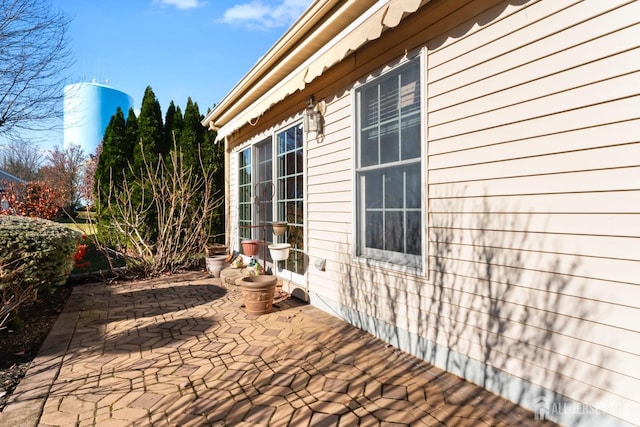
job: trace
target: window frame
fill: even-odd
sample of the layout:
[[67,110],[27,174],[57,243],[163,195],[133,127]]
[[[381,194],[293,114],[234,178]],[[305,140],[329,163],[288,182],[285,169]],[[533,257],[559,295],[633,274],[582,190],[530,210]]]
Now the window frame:
[[[352,259],[357,263],[424,276],[428,275],[428,213],[427,156],[427,132],[428,124],[426,118],[426,57],[422,49],[395,62],[374,73],[370,74],[367,79],[359,82],[352,88],[353,146],[353,186],[352,190],[354,195],[353,224],[353,236]],[[420,84],[419,93],[420,106],[418,115],[420,122],[420,154],[416,159],[391,163],[385,163],[374,168],[360,167],[363,128],[361,118],[360,94],[377,82],[381,82],[387,77],[398,74],[413,61],[417,61],[418,76]],[[363,229],[365,224],[364,216],[366,212],[362,206],[361,181],[363,172],[370,170],[389,170],[395,165],[407,165],[420,162],[420,227],[421,235],[420,239],[421,255],[411,255],[404,252],[398,252],[364,247],[366,235]]]

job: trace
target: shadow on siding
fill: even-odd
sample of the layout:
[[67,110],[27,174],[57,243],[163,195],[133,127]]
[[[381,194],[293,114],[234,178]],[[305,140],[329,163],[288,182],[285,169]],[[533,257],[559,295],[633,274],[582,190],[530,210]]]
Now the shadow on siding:
[[[482,206],[475,206],[473,219],[463,219],[461,212],[468,212],[453,197],[446,213],[432,214],[429,226],[429,279],[399,274],[371,265],[354,264],[350,259],[342,260],[345,266],[340,291],[343,318],[408,352],[535,411],[537,416],[559,418],[550,414],[552,405],[560,406],[569,403],[563,396],[569,395],[580,402],[597,402],[600,396],[595,387],[585,387],[581,394],[575,391],[576,384],[585,379],[601,386],[610,384],[600,366],[606,366],[604,355],[593,355],[588,343],[576,337],[588,337],[587,304],[582,304],[579,296],[568,294],[568,287],[584,279],[573,275],[579,265],[579,256],[574,256],[571,260],[548,252],[548,245],[543,247],[544,234],[529,232],[530,215],[508,210],[492,210],[486,197]],[[593,414],[571,414],[571,425],[579,425]],[[575,360],[590,353],[592,366]],[[504,372],[516,373],[517,378]]]

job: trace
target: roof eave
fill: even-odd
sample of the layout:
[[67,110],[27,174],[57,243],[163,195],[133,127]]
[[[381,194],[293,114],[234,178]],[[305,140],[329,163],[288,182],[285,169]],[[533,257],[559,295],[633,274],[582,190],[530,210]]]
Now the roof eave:
[[341,0],[315,0],[287,31],[249,71],[232,89],[205,117],[202,121],[203,126],[213,129],[217,127],[216,120],[220,115],[220,112],[225,111],[250,89],[253,84],[257,81],[275,64],[287,57],[294,46],[302,39],[306,37],[309,33]]

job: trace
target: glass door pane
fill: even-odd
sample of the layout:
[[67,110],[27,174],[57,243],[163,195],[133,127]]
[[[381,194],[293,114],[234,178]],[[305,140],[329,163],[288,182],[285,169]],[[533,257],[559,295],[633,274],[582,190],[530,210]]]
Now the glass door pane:
[[272,242],[272,234],[269,225],[273,219],[273,200],[274,194],[273,171],[273,154],[272,142],[270,138],[255,146],[255,151],[256,163],[255,161],[256,174],[254,184],[254,198],[256,215],[254,221],[254,237],[262,242],[266,244],[260,248],[259,257],[264,260],[270,260],[270,255],[266,246]]

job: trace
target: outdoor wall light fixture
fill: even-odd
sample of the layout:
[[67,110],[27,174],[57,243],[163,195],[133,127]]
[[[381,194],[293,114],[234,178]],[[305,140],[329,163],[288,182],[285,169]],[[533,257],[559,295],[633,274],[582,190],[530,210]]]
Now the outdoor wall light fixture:
[[307,106],[304,112],[303,125],[306,133],[313,132],[318,136],[323,135],[323,127],[324,121],[323,117],[324,109],[324,100],[316,104],[313,96],[309,97],[307,102]]

